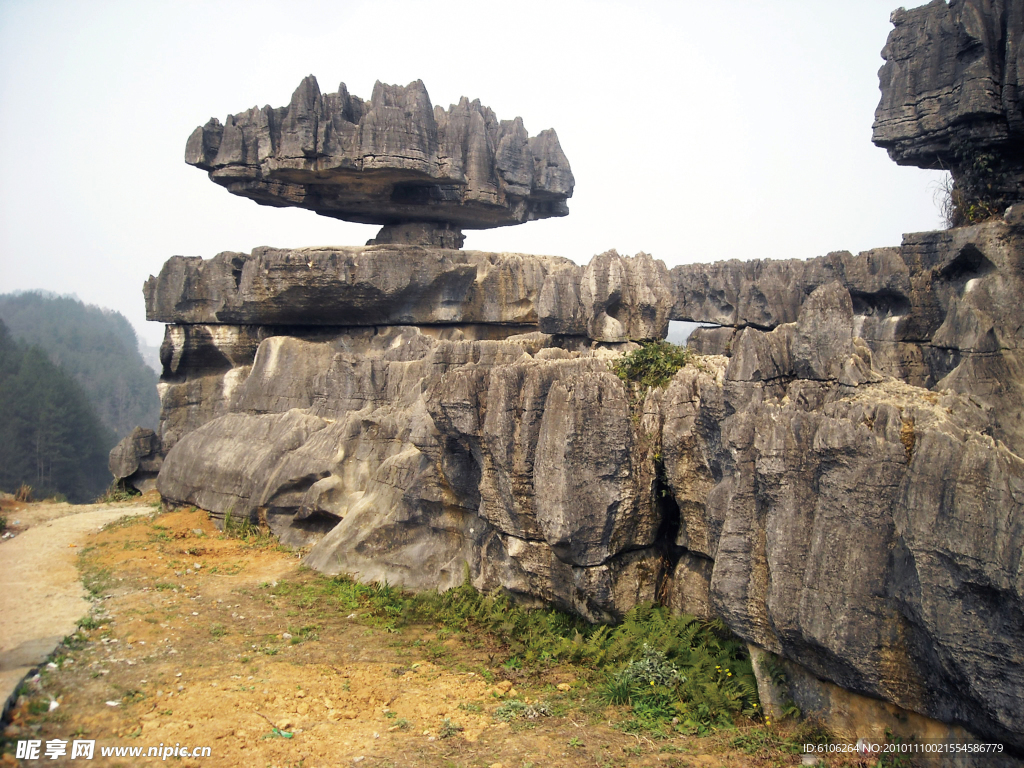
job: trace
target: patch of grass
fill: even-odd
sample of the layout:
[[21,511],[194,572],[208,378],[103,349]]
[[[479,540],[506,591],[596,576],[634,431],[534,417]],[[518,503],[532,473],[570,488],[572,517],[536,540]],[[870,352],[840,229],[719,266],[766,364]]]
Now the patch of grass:
[[30,701],[27,708],[30,715],[40,715],[49,712],[50,704],[48,700],[36,698]]
[[232,509],[228,509],[224,515],[222,534],[229,538],[241,541],[246,548],[264,549],[278,547],[279,543],[266,524],[255,523],[249,518],[234,514]]
[[321,628],[319,625],[310,624],[299,627],[289,626],[287,632],[293,636],[290,639],[291,644],[295,645],[307,641],[314,641],[319,639],[319,632]]
[[115,479],[101,496],[97,497],[96,503],[111,503],[128,501],[142,495],[136,489],[124,486]]
[[535,705],[529,705],[522,701],[513,699],[505,702],[494,711],[493,717],[499,721],[508,722],[521,719],[536,719],[543,716],[549,716],[551,713],[549,706],[544,703],[539,703]]
[[227,634],[227,630],[224,624],[220,623],[214,623],[210,625],[209,632],[212,637],[219,638],[224,636]]
[[82,570],[82,582],[90,596],[95,599],[103,595],[111,587],[113,576],[110,569],[91,566]]
[[464,730],[464,727],[454,722],[448,718],[444,718],[438,734],[439,738],[444,739],[451,738]]
[[144,515],[140,516],[126,515],[115,520],[103,526],[102,531],[110,531],[140,525],[149,525],[153,523],[153,517]]
[[[406,593],[386,584],[361,585],[345,577],[311,578],[301,583],[283,582],[269,589],[278,596],[289,596],[301,608],[358,615],[361,622],[394,631],[411,622],[431,623],[447,634],[485,635],[505,649],[504,675],[523,675],[558,663],[579,665],[587,670],[583,675],[604,675],[597,694],[606,702],[631,708],[623,727],[635,733],[706,733],[717,727],[730,727],[740,718],[758,716],[757,686],[745,644],[730,633],[721,620],[705,621],[689,615],[672,616],[666,608],[647,604],[632,609],[618,626],[592,625],[577,617],[553,610],[529,610],[514,604],[506,594],[481,595],[468,581],[446,592]],[[441,659],[447,650],[437,639],[420,644],[428,657]],[[499,710],[502,717],[516,717],[524,703],[505,702]]]

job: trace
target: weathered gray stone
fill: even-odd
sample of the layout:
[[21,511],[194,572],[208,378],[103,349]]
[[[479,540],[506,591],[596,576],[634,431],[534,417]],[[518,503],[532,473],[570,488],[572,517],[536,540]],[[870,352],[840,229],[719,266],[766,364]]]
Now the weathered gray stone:
[[[494,588],[480,559],[480,545],[488,536],[506,550],[517,539],[541,545],[545,559],[517,564],[533,593],[600,620],[620,615],[637,595],[635,588],[621,589],[616,579],[636,579],[636,569],[660,571],[661,566],[627,553],[651,545],[662,521],[654,508],[650,450],[636,451],[637,436],[622,384],[593,353],[550,349],[551,337],[536,333],[493,342],[435,339],[414,328],[349,329],[308,341],[294,336],[267,336],[252,360],[225,373],[202,376],[207,388],[230,392],[216,409],[184,417],[207,420],[176,439],[169,451],[159,487],[165,499],[247,519],[264,519],[285,542],[314,544],[309,563],[328,569],[342,568],[420,588],[458,584],[467,563],[481,588]],[[601,460],[610,466],[607,478],[590,477],[590,467]],[[513,438],[521,423],[504,408],[515,408],[532,427]],[[581,602],[577,585],[588,580],[599,586]],[[591,404],[595,396],[605,402],[606,417],[595,418]],[[425,547],[439,571],[423,571]],[[648,579],[643,595],[654,595],[658,580]],[[508,489],[509,477],[517,477],[515,491]]]
[[306,77],[294,93],[288,107],[253,109],[228,117],[223,125],[215,118],[193,132],[186,145],[185,162],[209,172],[210,179],[232,192],[270,206],[298,206],[324,215],[356,222],[386,225],[376,242],[401,243],[391,225],[415,222],[440,224],[440,229],[407,230],[402,235],[421,245],[438,245],[438,231],[453,232],[451,243],[461,240],[461,229],[490,228],[568,214],[566,200],[572,195],[574,180],[553,128],[529,138],[521,119],[499,121],[490,108],[464,98],[447,110],[433,106],[421,80],[404,86],[375,84],[370,102],[350,95],[343,83],[337,93],[322,94],[314,76]]
[[642,252],[633,257],[623,257],[613,250],[595,256],[585,268],[569,267],[553,270],[545,282],[540,299],[540,328],[544,333],[584,335],[594,340],[608,342],[659,339],[666,337],[670,312],[673,302],[671,281],[665,264]]
[[[843,252],[805,261],[720,262],[708,265],[680,265],[670,270],[676,293],[671,319],[716,323],[726,328],[695,330],[690,345],[705,354],[732,354],[734,377],[744,380],[767,380],[797,373],[792,367],[787,324],[794,323],[815,291],[835,281],[849,292],[852,308],[852,342],[858,359],[869,362],[876,371],[920,386],[969,394],[1001,415],[991,425],[992,433],[1018,453],[1024,452],[1024,380],[1021,376],[1024,328],[1016,318],[1024,298],[1024,228],[1013,210],[1002,220],[951,230],[907,235],[900,249],[877,249],[854,256]],[[851,383],[869,376],[861,363],[848,357],[835,361],[841,370],[820,370],[835,350],[825,349],[813,364],[809,349],[797,352],[794,358],[819,369],[799,372],[811,378],[836,378]],[[838,328],[826,332],[821,324],[832,311],[805,325],[827,346]],[[747,331],[780,329],[773,338]]]
[[362,326],[416,324],[466,324],[537,325],[537,304],[548,272],[573,263],[561,258],[381,245],[368,247],[287,249],[257,248],[250,254],[222,253],[208,260],[192,257],[174,257],[166,262],[158,277],[151,277],[144,286],[148,319],[162,322],[194,324]]
[[887,61],[879,73],[881,95],[873,128],[873,143],[887,149],[891,158],[900,164],[951,171],[957,189],[974,199],[996,206],[998,212],[1013,202],[1024,199],[1024,63],[1024,7],[1016,0],[960,0],[948,3],[936,0],[920,8],[895,10],[890,18],[894,26],[881,55]]
[[[907,235],[901,247],[786,261],[723,262],[672,268],[646,255],[599,254],[585,267],[554,258],[458,252],[461,226],[493,226],[563,206],[573,181],[553,133],[530,140],[520,122],[499,123],[477,103],[432,111],[423,86],[378,86],[370,104],[340,92],[324,96],[308,78],[285,110],[257,110],[196,131],[188,158],[232,190],[271,204],[298,204],[361,221],[390,210],[374,247],[224,253],[208,261],[176,257],[145,287],[149,317],[171,322],[163,348],[160,491],[168,501],[263,521],[285,542],[310,546],[307,565],[421,589],[452,587],[468,577],[480,590],[504,589],[526,604],[554,604],[599,622],[615,619],[639,602],[659,600],[677,610],[721,618],[759,653],[778,653],[793,672],[792,698],[809,712],[876,707],[900,723],[921,723],[942,736],[1000,741],[1024,755],[1024,403],[1024,213],[1016,206],[986,225]],[[967,134],[1010,161],[1017,151],[1016,48],[1023,11],[1017,2],[963,0],[896,14],[876,132],[902,162],[933,161]],[[702,354],[662,388],[644,391],[615,377],[608,364],[640,341],[664,337],[669,319],[718,324],[694,333],[690,346]],[[923,66],[908,51],[935,45],[935,67]],[[128,441],[119,450],[127,470],[141,449]]]
[[111,450],[109,458],[109,468],[116,481],[144,493],[155,488],[157,476],[162,466],[163,454],[161,450],[161,441],[153,430],[137,427]]

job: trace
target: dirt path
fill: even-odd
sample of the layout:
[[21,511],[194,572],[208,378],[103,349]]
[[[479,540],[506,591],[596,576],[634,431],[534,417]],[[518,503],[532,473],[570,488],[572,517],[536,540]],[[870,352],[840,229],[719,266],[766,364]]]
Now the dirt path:
[[[740,731],[701,738],[682,736],[662,739],[630,735],[617,726],[625,711],[605,704],[584,670],[557,664],[530,671],[512,664],[507,649],[478,634],[453,632],[438,624],[408,624],[396,629],[366,620],[357,606],[335,600],[330,580],[300,567],[295,554],[266,541],[242,541],[222,535],[202,512],[179,511],[110,526],[75,548],[57,540],[55,532],[71,521],[36,526],[53,556],[70,569],[75,551],[83,550],[77,564],[96,599],[86,622],[29,684],[4,729],[0,764],[76,766],[71,756],[18,760],[13,755],[18,740],[94,740],[93,766],[157,765],[160,758],[102,756],[101,750],[179,746],[210,748],[209,756],[176,758],[181,768],[335,768],[743,768],[756,765],[797,765],[799,756],[756,760],[730,743]],[[49,561],[36,561],[32,570],[53,570]],[[68,626],[83,614],[78,601]],[[129,509],[121,506],[108,512],[113,518]],[[30,612],[40,614],[38,595]]]
[[78,506],[40,503],[5,507],[9,523],[17,535],[0,542],[0,698],[5,705],[23,678],[51,654],[64,637],[73,633],[79,620],[88,614],[90,607],[76,567],[77,554],[86,537],[120,517],[154,513],[151,505],[99,504]]

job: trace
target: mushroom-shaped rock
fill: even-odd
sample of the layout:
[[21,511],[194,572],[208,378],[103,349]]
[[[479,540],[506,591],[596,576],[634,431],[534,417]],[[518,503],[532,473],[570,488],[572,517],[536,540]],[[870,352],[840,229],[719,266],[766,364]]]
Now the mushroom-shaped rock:
[[385,226],[373,243],[415,243],[449,248],[462,246],[462,229],[486,229],[568,214],[566,200],[572,195],[574,180],[553,128],[530,138],[521,119],[499,120],[490,108],[464,98],[447,110],[433,106],[421,80],[402,87],[376,82],[369,102],[350,95],[344,83],[336,93],[322,94],[314,76],[304,78],[287,107],[253,109],[196,128],[186,145],[185,162],[207,171],[211,179],[231,192],[270,206],[298,206],[329,217]]

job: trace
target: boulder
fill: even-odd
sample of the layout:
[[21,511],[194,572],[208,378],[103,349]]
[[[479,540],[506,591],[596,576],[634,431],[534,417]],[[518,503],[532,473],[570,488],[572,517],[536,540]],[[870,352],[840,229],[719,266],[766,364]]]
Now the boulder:
[[109,457],[109,468],[117,483],[145,493],[155,488],[158,474],[162,466],[163,456],[161,441],[153,430],[140,427],[136,427],[131,433],[120,441],[111,451]]

